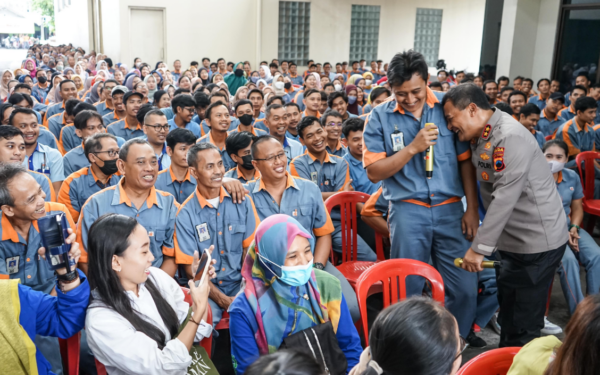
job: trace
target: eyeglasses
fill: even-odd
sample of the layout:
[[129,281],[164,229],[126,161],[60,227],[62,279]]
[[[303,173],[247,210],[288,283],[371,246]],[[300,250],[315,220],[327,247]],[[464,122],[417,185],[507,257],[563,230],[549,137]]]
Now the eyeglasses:
[[118,156],[119,152],[119,150],[109,150],[107,151],[101,151],[93,152],[93,154],[107,153],[109,157],[114,158],[112,157]]
[[170,127],[170,125],[152,125],[144,124],[144,126],[148,126],[149,127],[154,128],[154,130],[159,131],[169,131]]
[[327,123],[326,126],[331,127],[342,127],[342,123],[330,122],[331,123]]
[[286,158],[285,160],[287,161],[287,159],[285,152],[282,152],[282,153],[262,159],[253,159],[256,161],[266,161],[270,162],[270,163],[280,159]]
[[194,113],[195,109],[195,107],[183,107],[183,110],[185,110],[191,113]]
[[469,346],[468,344],[463,337],[459,336],[460,340],[460,347],[462,348],[456,356],[454,360],[458,359],[464,352],[468,347]]

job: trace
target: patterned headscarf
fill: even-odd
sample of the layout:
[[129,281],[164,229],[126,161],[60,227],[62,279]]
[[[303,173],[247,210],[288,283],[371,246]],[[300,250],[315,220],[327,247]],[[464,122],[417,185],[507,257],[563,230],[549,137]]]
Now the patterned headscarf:
[[314,240],[311,234],[298,222],[292,217],[280,213],[266,218],[256,229],[255,240],[249,249],[242,268],[242,275],[245,285],[243,291],[252,311],[245,311],[248,321],[256,321],[254,336],[261,355],[276,352],[284,338],[307,328],[326,322],[331,321],[334,331],[337,332],[341,309],[342,296],[340,283],[336,278],[323,271],[313,270],[310,279],[304,286],[298,287],[290,286],[278,279],[289,248],[297,235],[308,239],[314,253]]

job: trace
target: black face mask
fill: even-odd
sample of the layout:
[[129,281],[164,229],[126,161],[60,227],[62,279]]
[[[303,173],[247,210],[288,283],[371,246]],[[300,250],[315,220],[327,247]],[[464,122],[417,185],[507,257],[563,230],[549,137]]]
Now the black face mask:
[[245,114],[239,117],[239,119],[240,123],[246,126],[247,126],[251,125],[253,120],[253,116],[249,114]]
[[244,169],[249,170],[253,170],[254,168],[253,164],[252,163],[252,155],[246,155],[242,157],[241,158],[243,163],[241,165]]
[[291,82],[287,82],[284,84],[284,88],[289,90],[292,86]]
[[236,69],[235,72],[235,76],[239,77],[243,76],[244,71],[241,69]]
[[38,82],[42,84],[45,84],[47,81],[47,77],[45,76],[41,76],[38,78]]
[[108,176],[114,174],[118,171],[118,168],[116,164],[117,160],[118,159],[113,159],[115,160],[108,160],[104,161],[104,165],[102,166],[98,166],[102,173]]

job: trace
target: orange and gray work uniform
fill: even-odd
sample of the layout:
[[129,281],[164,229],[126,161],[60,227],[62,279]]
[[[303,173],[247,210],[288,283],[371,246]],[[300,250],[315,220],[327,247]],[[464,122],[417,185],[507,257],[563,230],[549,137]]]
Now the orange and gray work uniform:
[[163,255],[174,257],[173,237],[176,213],[179,206],[171,194],[157,190],[152,186],[147,199],[139,210],[131,201],[124,189],[122,184],[125,177],[115,186],[111,186],[91,196],[81,209],[77,230],[77,238],[82,247],[82,262],[87,263],[87,251],[88,233],[91,226],[101,215],[108,213],[116,213],[135,218],[146,230],[150,239],[150,250],[154,256],[153,267],[160,267],[163,262]]
[[580,128],[574,118],[564,123],[561,127],[559,127],[554,138],[564,141],[569,146],[569,153],[568,158],[573,159],[566,163],[567,168],[575,167],[576,163],[575,158],[580,152],[589,151],[596,151],[595,144],[596,134],[591,124],[587,124],[582,128]]
[[576,114],[573,103],[568,107],[564,108],[559,111],[557,115],[565,121],[567,121],[573,119],[576,115]]
[[[438,126],[439,135],[434,148],[434,169],[432,179],[427,179],[425,169],[425,152],[415,155],[396,173],[382,182],[384,198],[390,201],[388,221],[391,243],[391,259],[403,258],[418,260],[427,263],[431,260],[442,276],[446,290],[446,306],[458,321],[461,336],[467,337],[475,318],[477,299],[477,275],[455,267],[453,262],[455,258],[463,257],[470,244],[463,233],[461,223],[464,212],[461,198],[465,195],[459,167],[460,162],[468,162],[471,152],[467,142],[460,142],[455,134],[448,129],[440,101],[444,93],[436,93],[428,88],[420,120],[416,118],[394,100],[382,103],[371,111],[365,125],[363,136],[363,163],[366,168],[379,161],[391,157],[413,141],[421,129],[429,122]],[[424,281],[410,277],[407,281],[407,296],[422,294]]]
[[502,328],[500,346],[522,346],[540,335],[540,331],[544,326],[544,316],[549,286],[563,256],[568,239],[567,221],[555,182],[547,162],[537,143],[528,130],[510,116],[496,109],[485,126],[481,135],[472,145],[472,161],[477,170],[477,178],[480,183],[480,192],[486,214],[471,246],[472,251],[490,257],[496,250],[502,266],[497,271],[498,298],[501,312],[499,322]]

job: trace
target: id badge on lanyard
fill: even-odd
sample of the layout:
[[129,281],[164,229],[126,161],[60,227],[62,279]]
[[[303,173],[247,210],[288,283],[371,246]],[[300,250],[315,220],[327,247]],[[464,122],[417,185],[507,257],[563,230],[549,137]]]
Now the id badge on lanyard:
[[391,139],[393,151],[396,152],[400,151],[405,147],[403,133],[399,130],[397,125],[395,125],[395,130],[391,135]]
[[43,155],[44,160],[41,166],[41,168],[37,169],[35,169],[33,161],[33,156],[36,154],[34,153],[28,158],[29,170],[30,170],[47,175],[50,175],[50,171],[49,166],[47,162],[47,158],[45,152]]

